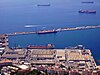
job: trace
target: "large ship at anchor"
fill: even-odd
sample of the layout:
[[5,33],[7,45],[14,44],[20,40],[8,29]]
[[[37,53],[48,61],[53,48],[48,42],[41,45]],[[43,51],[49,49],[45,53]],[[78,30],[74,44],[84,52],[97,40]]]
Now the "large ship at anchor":
[[39,4],[36,6],[50,6],[50,4]]
[[46,34],[53,33],[57,33],[57,31],[55,30],[40,30],[42,31],[38,31],[37,34]]
[[96,13],[96,10],[79,10],[79,13]]

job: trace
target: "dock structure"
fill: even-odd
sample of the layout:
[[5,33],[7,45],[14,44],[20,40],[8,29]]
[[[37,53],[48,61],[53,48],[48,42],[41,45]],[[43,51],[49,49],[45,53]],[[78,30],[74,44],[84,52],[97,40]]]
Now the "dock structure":
[[4,49],[7,45],[8,47],[8,35],[4,34],[0,35],[0,49]]
[[[77,67],[78,65],[78,69],[81,70],[84,68],[94,69],[96,66],[96,64],[94,60],[92,54],[91,56],[91,51],[88,49],[87,48],[84,52],[84,50],[75,49],[69,50],[71,49],[66,49],[67,51],[67,58],[68,64],[72,66]],[[74,65],[72,65],[72,64],[73,64]],[[75,65],[76,65],[77,66],[75,66]]]
[[13,63],[18,63],[22,61],[27,62],[25,61],[29,62],[34,65],[60,65],[62,64],[66,66],[72,66],[77,69],[81,70],[87,68],[93,70],[95,69],[96,65],[96,64],[92,55],[91,51],[88,49],[83,50],[85,49],[80,49],[72,48],[74,49],[69,48],[71,49],[13,49],[15,50],[7,49],[4,53],[3,55],[2,53],[1,59],[9,59],[13,61]]
[[6,35],[10,36],[21,35],[31,34],[35,34],[37,32],[31,31],[33,32],[21,32],[9,33]]
[[[54,31],[58,32],[65,31],[67,31],[80,30],[91,29],[93,29],[100,28],[100,25],[96,25],[98,26],[86,26],[74,27],[63,28],[59,28]],[[21,32],[9,33],[6,35],[11,36],[20,35],[33,34],[39,34],[37,33],[41,31],[40,29],[40,31],[36,31],[26,32]],[[41,30],[43,31],[41,32],[52,31],[55,29],[51,30]]]
[[[74,71],[83,75],[83,74],[86,75],[87,75],[87,71],[90,72],[91,72],[91,74],[88,75],[92,75],[92,73],[93,72],[96,70],[97,72],[95,73],[99,72],[97,71],[100,71],[95,69],[98,67],[95,62],[91,52],[89,49],[86,49],[78,47],[77,48],[75,47],[71,47],[73,48],[57,49],[15,49],[11,50],[13,49],[6,48],[5,52],[4,52],[0,58],[1,58],[1,61],[4,60],[11,60],[11,65],[17,66],[21,65],[25,65],[31,68],[32,69],[34,68],[41,71],[42,68],[43,70],[43,68],[48,70],[49,71],[53,70],[55,71],[59,71],[60,74],[61,70],[63,71],[65,70],[66,72],[73,73],[73,71]],[[0,63],[1,66],[2,64],[5,65],[5,64],[9,66],[9,63],[2,62],[3,63]],[[83,73],[86,72],[85,74]],[[51,70],[50,68],[51,66]],[[63,75],[62,73],[61,75]],[[71,73],[70,75],[72,75]],[[98,74],[96,74],[94,74],[96,75]]]

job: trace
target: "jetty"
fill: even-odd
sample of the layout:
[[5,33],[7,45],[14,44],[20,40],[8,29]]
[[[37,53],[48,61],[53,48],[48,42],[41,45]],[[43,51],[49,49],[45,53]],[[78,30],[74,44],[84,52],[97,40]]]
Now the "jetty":
[[[100,28],[100,25],[96,25],[98,26],[86,26],[74,27],[63,28],[59,28],[54,31],[58,32],[65,31],[67,31],[80,30],[91,29],[93,29]],[[8,33],[6,34],[9,36],[21,35],[32,34],[39,34],[37,32],[41,31],[40,29],[39,31],[35,31],[25,32],[20,32]],[[42,33],[44,31],[48,31],[48,30],[42,30]],[[50,30],[51,31],[55,30],[53,28],[52,30]]]
[[7,35],[9,36],[20,35],[32,34],[37,33],[33,31],[31,32],[20,32],[8,33]]

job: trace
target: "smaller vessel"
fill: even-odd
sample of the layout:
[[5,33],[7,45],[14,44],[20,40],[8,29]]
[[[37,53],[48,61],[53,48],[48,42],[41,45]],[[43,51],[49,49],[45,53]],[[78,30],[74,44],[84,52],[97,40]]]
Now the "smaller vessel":
[[49,44],[46,46],[39,46],[29,45],[28,44],[27,49],[54,49],[54,45],[53,44]]
[[82,13],[96,13],[96,10],[80,10],[77,12]]
[[26,25],[23,27],[28,28],[29,28],[41,26],[42,25]]
[[50,4],[39,4],[36,6],[50,6]]
[[46,34],[53,33],[57,33],[57,31],[55,30],[41,30],[43,31],[38,31],[37,34]]
[[92,1],[85,1],[80,3],[91,3],[91,4],[95,2]]
[[68,49],[76,49],[85,50],[85,47],[82,45],[78,45],[76,46],[72,47],[70,46],[65,48]]

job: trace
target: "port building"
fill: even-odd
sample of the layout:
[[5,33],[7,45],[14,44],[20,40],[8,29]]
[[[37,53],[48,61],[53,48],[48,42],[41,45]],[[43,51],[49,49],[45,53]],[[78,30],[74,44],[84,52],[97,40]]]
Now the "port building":
[[12,60],[13,64],[20,64],[20,62],[27,62],[33,65],[61,65],[65,66],[69,67],[68,66],[78,69],[80,71],[82,71],[84,69],[88,69],[92,70],[95,69],[96,65],[96,64],[92,55],[91,51],[88,49],[80,48],[80,46],[77,50],[77,48],[73,48],[59,49],[16,49],[12,50],[8,48],[6,48],[4,52],[1,56],[1,58],[0,56],[1,60],[6,59]]

